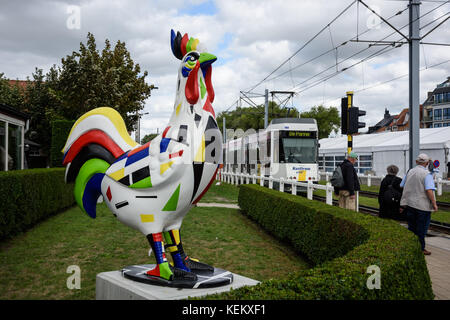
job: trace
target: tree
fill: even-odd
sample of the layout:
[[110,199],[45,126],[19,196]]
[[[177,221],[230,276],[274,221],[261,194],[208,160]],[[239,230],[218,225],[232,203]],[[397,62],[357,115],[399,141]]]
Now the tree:
[[16,108],[21,108],[24,101],[23,88],[19,87],[17,83],[13,86],[10,85],[9,80],[5,78],[3,73],[0,73],[0,103]]
[[97,50],[94,35],[88,32],[86,45],[80,42],[80,52],[74,52],[62,59],[62,65],[58,69],[52,68],[47,76],[51,83],[50,88],[51,92],[60,103],[57,113],[69,120],[76,119],[87,111],[99,107],[108,106],[117,110],[124,118],[128,131],[133,130],[137,121],[136,113],[143,109],[145,100],[150,96],[150,86],[145,82],[145,78],[148,74],[147,71],[141,72],[140,66],[132,60],[124,42],[118,41],[112,51],[109,39],[105,39],[105,47],[101,53]]
[[26,137],[35,142],[41,144],[42,150],[45,154],[49,154],[52,131],[51,133],[52,121],[65,119],[58,112],[58,108],[60,104],[60,99],[57,97],[52,89],[55,79],[54,68],[52,68],[48,74],[44,76],[42,69],[36,68],[34,73],[32,75],[32,80],[27,79],[27,85],[25,91],[25,100],[21,108],[26,113],[30,116],[30,130],[26,133]]
[[50,128],[53,120],[76,120],[83,114],[94,108],[108,106],[117,110],[124,119],[128,130],[132,132],[137,122],[137,112],[143,109],[145,100],[150,96],[151,86],[146,83],[147,71],[141,71],[139,64],[134,63],[124,43],[119,40],[112,50],[109,40],[105,39],[105,47],[100,53],[97,49],[94,34],[88,33],[86,45],[81,42],[79,51],[74,52],[61,60],[61,66],[52,66],[48,73],[44,74],[42,69],[36,68],[31,80],[27,79],[27,85],[24,90],[18,86],[11,86],[8,80],[0,72],[0,102],[9,105],[27,113],[31,116],[30,129],[26,134],[27,138],[40,144],[46,154],[50,150],[51,136]]
[[336,107],[331,107],[327,108],[321,105],[317,106],[314,106],[311,110],[301,113],[301,118],[312,118],[316,119],[319,131],[319,139],[327,138],[333,130],[337,131],[340,127],[340,118],[338,110]]
[[[235,130],[239,128],[245,131],[251,128],[256,130],[264,128],[264,105],[255,106],[251,106],[246,108],[239,107],[232,111],[219,113],[216,119],[220,129],[222,131],[223,118],[225,117],[227,129],[233,129]],[[280,106],[274,102],[270,101],[269,104],[269,122],[275,118],[284,118],[288,117],[293,118],[298,118],[299,113],[295,108],[291,110],[290,108]]]
[[154,139],[154,138],[158,135],[154,133],[152,134],[148,134],[144,136],[141,140],[141,143],[142,145]]

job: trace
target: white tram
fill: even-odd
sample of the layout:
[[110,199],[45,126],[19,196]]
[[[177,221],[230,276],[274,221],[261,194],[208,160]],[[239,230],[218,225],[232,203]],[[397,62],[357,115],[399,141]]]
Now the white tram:
[[281,118],[277,119],[273,119],[267,128],[256,133],[249,130],[241,137],[228,141],[224,145],[224,171],[228,172],[252,174],[268,176],[305,182],[311,181],[316,183],[319,179],[318,170],[318,127],[315,119],[303,118]]

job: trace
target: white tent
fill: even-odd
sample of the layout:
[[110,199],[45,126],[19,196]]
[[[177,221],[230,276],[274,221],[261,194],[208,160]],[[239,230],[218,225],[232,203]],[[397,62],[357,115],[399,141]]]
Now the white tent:
[[[399,167],[399,174],[402,175],[406,173],[409,161],[409,131],[398,131],[396,132],[386,132],[375,134],[364,134],[353,136],[353,151],[366,157],[360,157],[360,161],[371,159],[371,169],[377,175],[385,175],[387,166],[393,164]],[[450,160],[449,150],[450,148],[450,127],[443,127],[439,128],[420,129],[420,151],[427,154],[434,160],[439,160],[440,164],[440,171],[439,176],[446,176],[448,169],[446,165]],[[320,140],[319,156],[325,161],[334,156],[340,160],[345,154],[347,150],[347,135],[339,138],[326,138]]]

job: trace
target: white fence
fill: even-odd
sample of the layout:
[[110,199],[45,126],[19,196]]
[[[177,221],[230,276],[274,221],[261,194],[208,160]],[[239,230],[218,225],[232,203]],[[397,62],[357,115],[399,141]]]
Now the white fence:
[[[449,186],[450,188],[450,180],[443,180],[442,178],[438,177],[439,178],[435,178],[436,190],[437,195],[441,196],[443,191],[443,186]],[[372,180],[379,180],[379,181],[383,180],[385,176],[373,176],[369,174],[368,175],[358,174],[358,177],[367,180],[367,186],[371,187],[372,183]],[[325,180],[328,182],[333,174],[330,172],[319,172],[319,178],[323,176],[325,176]]]
[[[274,182],[279,184],[278,190],[284,193],[286,184],[291,186],[291,193],[295,195],[297,194],[297,187],[301,187],[306,188],[307,194],[307,198],[311,200],[313,199],[313,194],[314,190],[324,190],[326,194],[326,203],[332,206],[334,188],[329,181],[326,185],[314,184],[311,181],[307,183],[289,179],[277,178],[260,176],[240,173],[224,172],[220,170],[217,175],[217,179],[224,182],[237,185],[242,184],[257,184],[258,179],[260,185],[263,186],[266,180],[270,189],[274,189]],[[357,199],[357,212],[360,205],[358,205],[359,201]]]

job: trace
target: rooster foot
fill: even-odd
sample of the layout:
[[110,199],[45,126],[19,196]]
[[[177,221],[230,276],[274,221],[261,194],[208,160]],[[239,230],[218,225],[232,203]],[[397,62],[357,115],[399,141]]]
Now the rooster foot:
[[187,255],[184,259],[184,263],[186,266],[187,267],[194,272],[197,271],[210,272],[214,272],[214,267],[211,266],[207,264],[200,262],[196,259],[191,258],[188,256]]
[[168,281],[197,281],[197,274],[190,272],[171,266],[167,261],[163,263],[159,264],[153,269],[146,272],[147,276],[158,277]]

